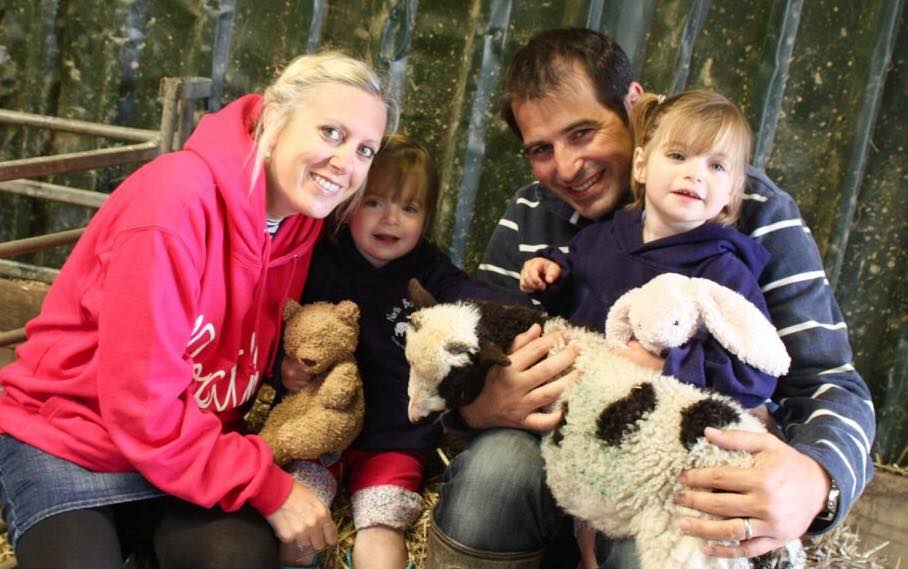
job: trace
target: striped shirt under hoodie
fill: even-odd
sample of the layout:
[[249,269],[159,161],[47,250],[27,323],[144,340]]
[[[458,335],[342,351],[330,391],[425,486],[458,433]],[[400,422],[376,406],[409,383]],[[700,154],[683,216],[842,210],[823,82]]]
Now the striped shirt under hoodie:
[[[868,387],[852,365],[852,353],[843,316],[830,289],[817,247],[793,199],[778,187],[761,171],[749,167],[746,192],[738,228],[758,241],[770,252],[771,258],[759,280],[773,321],[793,360],[789,374],[781,378],[772,399],[778,405],[773,414],[793,447],[817,461],[836,482],[841,492],[839,509],[835,520],[823,525],[815,524],[810,530],[824,531],[839,524],[874,473],[869,451],[875,435],[875,415]],[[567,243],[588,221],[535,181],[517,191],[492,235],[477,274],[478,279],[513,294],[515,300],[527,301],[518,288],[520,270],[524,262],[546,247],[557,246],[567,250]]]

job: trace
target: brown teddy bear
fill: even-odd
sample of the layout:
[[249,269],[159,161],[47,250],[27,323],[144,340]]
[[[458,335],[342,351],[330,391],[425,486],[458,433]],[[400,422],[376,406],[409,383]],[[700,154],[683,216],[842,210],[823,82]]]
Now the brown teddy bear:
[[359,330],[359,308],[352,301],[343,301],[337,304],[317,302],[302,306],[289,298],[284,313],[285,322],[284,345],[287,356],[295,358],[306,371],[317,376],[298,392],[287,396],[271,411],[260,433],[272,448],[276,463],[283,465],[295,459],[313,458],[345,449],[359,434],[363,426],[364,408],[363,387],[354,358]]

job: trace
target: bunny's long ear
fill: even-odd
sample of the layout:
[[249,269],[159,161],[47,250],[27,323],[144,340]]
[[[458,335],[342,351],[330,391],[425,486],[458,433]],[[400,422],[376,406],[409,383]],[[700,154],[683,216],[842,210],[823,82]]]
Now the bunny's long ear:
[[707,279],[695,278],[695,282],[700,289],[699,296],[704,323],[712,335],[727,349],[746,363],[768,374],[779,377],[787,373],[791,361],[785,347],[772,323],[750,302],[741,294]]
[[608,345],[612,347],[625,347],[633,337],[633,333],[629,316],[631,307],[635,298],[637,298],[639,289],[632,289],[621,296],[611,307],[606,318],[605,331]]

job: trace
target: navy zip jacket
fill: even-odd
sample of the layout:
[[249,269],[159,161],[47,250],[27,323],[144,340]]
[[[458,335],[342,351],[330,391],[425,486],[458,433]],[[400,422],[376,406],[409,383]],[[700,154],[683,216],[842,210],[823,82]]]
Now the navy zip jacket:
[[407,417],[409,367],[404,354],[405,333],[409,316],[414,308],[408,297],[408,281],[414,277],[440,302],[449,302],[464,298],[491,298],[488,287],[473,281],[433,245],[423,239],[410,253],[379,268],[373,267],[356,249],[349,231],[345,229],[335,240],[326,238],[317,246],[301,302],[353,300],[360,308],[360,334],[355,356],[364,386],[365,402],[364,430],[352,446],[366,451],[399,450],[424,452],[436,447],[441,433],[441,425],[413,425]]
[[[550,312],[603,331],[610,307],[627,291],[645,284],[656,276],[669,272],[712,280],[741,294],[751,302],[769,319],[769,314],[757,280],[770,256],[761,244],[729,227],[709,222],[684,233],[643,243],[642,214],[638,211],[621,210],[615,213],[612,219],[592,224],[581,230],[569,243],[567,255],[559,248],[547,248],[539,254],[558,263],[562,270],[560,279],[536,296]],[[688,342],[661,355],[665,357],[664,373],[701,387],[709,387],[734,398],[747,407],[755,407],[769,399],[776,387],[777,379],[746,364],[730,353],[704,329]]]

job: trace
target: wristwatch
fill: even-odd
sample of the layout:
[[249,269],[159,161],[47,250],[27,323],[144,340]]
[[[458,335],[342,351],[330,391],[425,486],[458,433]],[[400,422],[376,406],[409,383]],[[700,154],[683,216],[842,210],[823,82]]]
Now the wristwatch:
[[840,496],[840,490],[834,478],[831,482],[831,486],[827,496],[824,508],[816,517],[816,519],[821,521],[830,522],[834,520],[838,512]]

